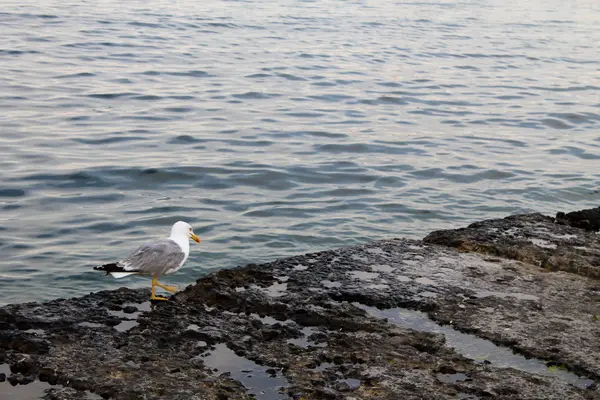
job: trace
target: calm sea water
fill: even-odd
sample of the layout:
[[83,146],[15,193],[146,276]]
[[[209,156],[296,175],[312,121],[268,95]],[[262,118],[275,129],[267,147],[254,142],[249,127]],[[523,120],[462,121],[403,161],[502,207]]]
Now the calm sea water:
[[171,224],[181,218],[191,223],[204,242],[194,246],[186,268],[165,281],[183,286],[212,270],[396,236],[419,238],[436,229],[460,226],[481,219],[534,210],[547,213],[596,206],[600,203],[600,6],[597,0],[372,1],[190,1],[122,1],[0,1],[0,284],[3,303],[67,297],[107,288],[150,286],[144,278],[111,279],[91,270],[94,265],[118,259],[146,240],[167,235]]

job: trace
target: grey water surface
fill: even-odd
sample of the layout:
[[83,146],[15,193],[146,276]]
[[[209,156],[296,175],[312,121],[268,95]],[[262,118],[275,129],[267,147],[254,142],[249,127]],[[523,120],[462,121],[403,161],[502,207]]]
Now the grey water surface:
[[0,304],[67,297],[107,288],[150,286],[144,278],[111,279],[91,270],[94,265],[116,260],[147,240],[167,235],[171,224],[181,218],[191,223],[203,241],[193,245],[187,266],[164,282],[184,286],[209,271],[301,253],[398,236],[420,238],[432,230],[459,226],[481,219],[534,210],[548,213],[597,206],[600,201],[600,3],[596,0],[476,0],[391,1],[290,0],[126,1],[0,0]]

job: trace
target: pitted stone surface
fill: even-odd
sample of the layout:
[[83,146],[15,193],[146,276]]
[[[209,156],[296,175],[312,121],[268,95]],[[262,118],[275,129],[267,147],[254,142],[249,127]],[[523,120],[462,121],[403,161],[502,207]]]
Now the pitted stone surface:
[[535,265],[550,271],[564,271],[600,280],[600,240],[598,234],[590,230],[586,230],[559,223],[553,218],[537,214],[511,216],[503,219],[488,220],[474,223],[465,228],[432,232],[424,239],[425,243],[442,245],[455,248],[464,252],[476,252],[516,260]]
[[[0,307],[0,363],[10,365],[12,381],[25,383],[37,379],[56,385],[48,395],[89,391],[106,398],[123,399],[271,399],[446,399],[464,398],[533,399],[545,398],[600,399],[600,323],[597,319],[600,302],[599,281],[564,271],[552,272],[516,258],[460,252],[454,248],[412,240],[395,239],[299,256],[268,263],[228,269],[206,276],[166,301],[148,306],[149,291],[121,289],[96,293],[74,299]],[[382,309],[399,308],[421,311],[433,321],[460,332],[469,333],[524,354],[570,370],[591,380],[580,388],[553,374],[539,374],[468,358],[449,345],[444,334],[393,324],[369,314],[362,305]],[[577,228],[552,224],[544,217],[532,215],[511,218],[501,224],[512,224],[514,242],[505,243],[500,236],[495,239],[506,249],[531,236],[532,223],[548,230],[534,238],[546,240],[569,233],[577,236],[557,239],[557,247],[567,253],[576,253],[584,237],[586,246],[599,246]],[[480,237],[467,236],[471,245],[493,246],[495,242],[484,235]],[[529,261],[552,249],[541,247],[524,260]],[[456,239],[466,242],[462,233]],[[128,322],[127,330],[118,328]],[[236,365],[243,361],[243,371]]]

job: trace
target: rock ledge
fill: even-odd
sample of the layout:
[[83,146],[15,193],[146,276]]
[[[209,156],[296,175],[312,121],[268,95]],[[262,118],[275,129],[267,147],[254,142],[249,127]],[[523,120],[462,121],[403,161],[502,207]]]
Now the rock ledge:
[[468,399],[536,399],[545,398],[600,399],[600,281],[600,242],[598,234],[537,213],[475,223],[464,229],[434,232],[422,241],[396,239],[288,258],[268,263],[225,270],[206,276],[165,302],[149,304],[149,290],[118,289],[67,300],[10,305],[0,308],[0,381],[0,394],[10,394],[11,398],[79,399],[94,398],[131,399]]

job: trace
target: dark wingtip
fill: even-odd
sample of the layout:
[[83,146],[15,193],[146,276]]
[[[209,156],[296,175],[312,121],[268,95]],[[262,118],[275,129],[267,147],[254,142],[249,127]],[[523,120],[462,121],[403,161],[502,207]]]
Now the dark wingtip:
[[111,272],[124,272],[123,268],[117,265],[117,263],[108,263],[110,264],[105,264],[100,266],[96,266],[92,269],[99,271],[105,271],[106,273],[107,274]]

